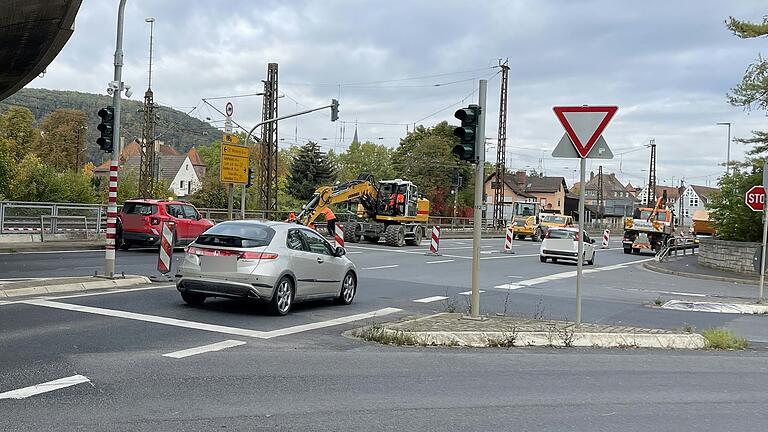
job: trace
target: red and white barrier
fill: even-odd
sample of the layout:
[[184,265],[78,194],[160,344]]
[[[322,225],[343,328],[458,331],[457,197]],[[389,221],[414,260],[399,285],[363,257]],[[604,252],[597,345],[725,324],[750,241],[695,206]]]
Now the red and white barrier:
[[436,225],[432,228],[430,248],[426,255],[431,255],[435,256],[439,255],[439,247],[441,230],[440,226]]
[[505,239],[503,253],[512,254],[514,254],[513,250],[512,250],[514,234],[514,228],[511,226],[507,226]]
[[606,229],[607,230],[604,230],[602,241],[602,247],[603,249],[607,249],[609,246],[610,234],[610,230]]
[[173,250],[173,240],[175,228],[175,224],[167,221],[163,223],[163,224],[157,269],[160,273],[165,274],[169,273],[171,271]]
[[334,239],[336,247],[340,247],[344,248],[345,247],[343,225],[339,224],[336,224],[334,228]]

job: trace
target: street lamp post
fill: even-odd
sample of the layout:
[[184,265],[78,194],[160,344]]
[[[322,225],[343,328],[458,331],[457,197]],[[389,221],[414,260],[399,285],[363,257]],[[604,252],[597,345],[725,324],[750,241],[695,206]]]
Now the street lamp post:
[[727,144],[727,150],[726,171],[726,175],[727,175],[731,172],[729,171],[730,165],[730,157],[731,135],[731,123],[729,122],[718,122],[717,125],[724,125],[728,127],[727,138],[728,139]]

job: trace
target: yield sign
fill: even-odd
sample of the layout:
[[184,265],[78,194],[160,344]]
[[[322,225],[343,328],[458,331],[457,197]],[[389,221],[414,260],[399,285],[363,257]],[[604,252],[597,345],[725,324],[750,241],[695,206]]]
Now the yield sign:
[[573,107],[554,107],[553,109],[558,119],[564,128],[568,137],[581,158],[586,158],[608,124],[618,109],[616,106],[575,106]]

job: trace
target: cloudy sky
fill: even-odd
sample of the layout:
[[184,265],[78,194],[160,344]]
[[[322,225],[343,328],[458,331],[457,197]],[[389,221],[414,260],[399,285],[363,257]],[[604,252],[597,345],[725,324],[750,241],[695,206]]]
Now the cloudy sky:
[[[286,146],[314,139],[328,149],[343,151],[351,141],[356,123],[360,138],[395,147],[414,123],[429,126],[443,120],[452,120],[456,108],[477,101],[477,80],[488,79],[489,113],[486,136],[496,141],[500,85],[497,65],[500,58],[510,60],[507,165],[514,169],[544,169],[547,175],[563,175],[571,185],[577,160],[551,158],[550,154],[563,132],[551,109],[554,105],[619,105],[618,113],[604,135],[617,158],[602,162],[607,172],[616,172],[619,179],[642,185],[648,174],[648,140],[656,139],[659,183],[715,184],[726,158],[727,130],[716,122],[732,122],[732,136],[748,136],[751,129],[766,129],[765,113],[744,111],[726,104],[726,94],[760,52],[768,52],[768,40],[740,40],[723,26],[728,15],[759,22],[768,12],[765,2],[756,0],[698,0],[625,2],[608,0],[405,1],[127,0],[123,80],[135,89],[132,99],[141,99],[147,84],[149,27],[144,18],[154,16],[155,54],[153,85],[155,100],[221,126],[222,116],[202,103],[201,98],[247,94],[261,92],[268,62],[279,63],[280,114],[327,104],[334,97],[341,102],[340,122],[330,123],[327,110],[280,123],[280,144]],[[103,93],[112,76],[117,0],[83,0],[74,35],[43,77],[32,81],[28,86]],[[261,119],[259,97],[230,98],[235,107],[234,120],[247,127]],[[732,145],[732,159],[743,158],[743,145]],[[226,98],[210,101],[223,110]],[[496,147],[488,148],[488,159],[495,160]],[[597,171],[597,161],[588,167]]]

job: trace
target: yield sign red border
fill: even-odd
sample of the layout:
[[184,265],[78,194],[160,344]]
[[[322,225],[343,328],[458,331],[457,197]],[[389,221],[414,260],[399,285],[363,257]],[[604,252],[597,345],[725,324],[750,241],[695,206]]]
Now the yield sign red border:
[[[619,107],[613,106],[575,106],[571,107],[553,107],[555,114],[560,122],[581,158],[586,158],[592,148],[616,112]],[[567,112],[603,112],[607,114],[586,143],[582,143],[563,114]]]

